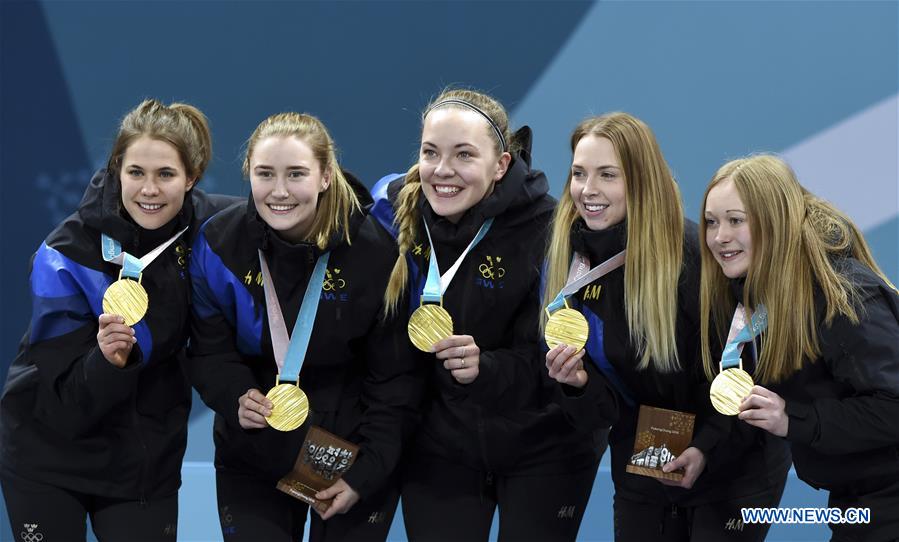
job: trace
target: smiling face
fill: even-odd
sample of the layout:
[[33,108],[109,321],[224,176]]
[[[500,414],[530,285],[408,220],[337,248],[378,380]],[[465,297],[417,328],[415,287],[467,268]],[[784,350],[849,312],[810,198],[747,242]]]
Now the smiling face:
[[487,121],[476,112],[452,107],[441,107],[429,112],[424,122],[419,159],[419,171],[422,182],[422,190],[433,211],[453,222],[458,222],[465,212],[490,194],[496,182],[503,178],[512,156],[507,152],[497,153],[497,143],[491,135],[491,128]]
[[254,202],[261,218],[284,239],[292,243],[298,243],[307,238],[315,219],[319,194],[327,189],[330,183],[329,175],[322,172],[321,165],[306,142],[296,136],[271,136],[259,140],[255,145],[249,160],[250,181]]
[[149,230],[155,230],[170,222],[180,211],[183,206],[185,196],[196,180],[187,178],[184,165],[175,147],[164,141],[142,136],[133,141],[127,148],[123,156],[120,175],[122,203],[126,212],[140,227]]
[[728,278],[737,278],[746,276],[751,262],[752,250],[751,235],[744,204],[733,181],[728,178],[715,186],[708,192],[704,213],[706,232],[706,244]]
[[608,138],[594,135],[586,135],[578,141],[573,154],[569,192],[581,217],[590,230],[603,230],[622,222],[627,215],[626,196],[626,179],[618,155],[612,143]]

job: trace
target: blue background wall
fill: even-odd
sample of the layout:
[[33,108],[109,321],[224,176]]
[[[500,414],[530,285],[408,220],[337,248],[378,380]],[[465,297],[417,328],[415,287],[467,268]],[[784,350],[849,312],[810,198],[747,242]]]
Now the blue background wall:
[[[696,220],[700,195],[712,173],[724,160],[755,151],[779,151],[791,162],[805,185],[847,211],[865,231],[879,261],[895,283],[899,277],[899,79],[899,7],[895,1],[869,2],[351,2],[26,2],[0,1],[0,268],[0,379],[13,356],[30,312],[27,282],[29,257],[49,230],[75,207],[92,171],[105,161],[119,118],[144,97],[187,101],[200,107],[211,119],[216,155],[202,186],[209,191],[247,194],[239,173],[241,146],[260,119],[282,110],[306,110],[324,119],[341,148],[343,164],[370,183],[384,173],[405,169],[415,157],[420,108],[446,84],[463,83],[490,91],[508,106],[515,125],[530,124],[535,130],[535,165],[547,172],[558,195],[570,158],[567,146],[571,129],[583,116],[625,109],[651,124],[680,182],[688,214]],[[210,415],[197,400],[184,472],[180,539],[219,540],[209,460],[211,456]],[[584,540],[611,539],[610,486],[607,469],[599,477],[581,534]],[[823,526],[779,527],[772,530],[770,540],[815,540],[827,537]],[[826,499],[792,478],[783,504],[821,507]],[[3,524],[0,539],[13,540]],[[392,535],[403,538],[396,523]]]

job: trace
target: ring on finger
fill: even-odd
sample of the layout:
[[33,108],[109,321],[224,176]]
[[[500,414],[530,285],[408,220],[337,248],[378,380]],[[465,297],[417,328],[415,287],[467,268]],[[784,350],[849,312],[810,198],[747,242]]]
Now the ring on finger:
[[465,366],[465,360],[464,358],[460,358],[460,363],[461,361],[460,368],[464,368]]

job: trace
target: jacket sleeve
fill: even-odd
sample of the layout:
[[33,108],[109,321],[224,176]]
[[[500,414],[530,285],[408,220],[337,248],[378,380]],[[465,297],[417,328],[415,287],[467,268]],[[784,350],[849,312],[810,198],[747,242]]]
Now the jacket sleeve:
[[361,437],[359,457],[343,478],[364,499],[384,486],[399,464],[405,444],[409,442],[419,420],[418,412],[424,389],[427,364],[422,364],[415,354],[406,335],[407,317],[403,311],[397,311],[397,315],[384,319],[380,318],[374,323],[365,340],[363,356],[366,361],[366,371],[362,388],[362,397],[365,407],[358,433]]
[[560,407],[569,423],[579,431],[584,432],[590,432],[599,429],[606,429],[615,424],[620,416],[621,403],[623,399],[614,387],[589,358],[589,354],[584,355],[584,367],[588,375],[587,384],[582,388],[556,383],[554,387],[554,400]]
[[233,304],[227,303],[225,286],[217,290],[212,285],[212,274],[228,272],[210,249],[202,232],[198,235],[191,252],[190,270],[192,289],[192,310],[190,339],[184,363],[185,371],[191,383],[198,391],[204,402],[230,424],[238,427],[238,398],[250,389],[258,387],[253,374],[243,362],[242,356],[238,350],[235,329],[228,317],[228,311],[234,309]]
[[899,445],[899,379],[899,303],[896,292],[883,285],[872,284],[860,288],[859,323],[855,325],[843,316],[835,317],[832,324],[819,332],[822,349],[821,361],[826,363],[834,379],[849,391],[841,398],[818,398],[809,403],[787,400],[786,411],[789,417],[788,440],[805,444],[822,453],[831,454],[843,454]]
[[141,369],[141,350],[135,344],[125,368],[117,368],[105,359],[97,344],[98,315],[102,310],[102,296],[107,280],[102,272],[80,266],[53,248],[43,244],[32,260],[31,284],[33,308],[29,331],[22,343],[17,363],[35,368],[37,375],[37,400],[34,415],[44,423],[73,438],[94,428],[110,410],[128,399],[134,392]]

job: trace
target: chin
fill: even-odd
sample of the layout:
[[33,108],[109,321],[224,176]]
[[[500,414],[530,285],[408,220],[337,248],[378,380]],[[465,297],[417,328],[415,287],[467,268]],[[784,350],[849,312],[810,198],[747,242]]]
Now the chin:
[[722,267],[722,270],[725,276],[729,279],[736,279],[741,278],[746,276],[747,272],[746,270],[737,270],[729,269],[726,267]]

